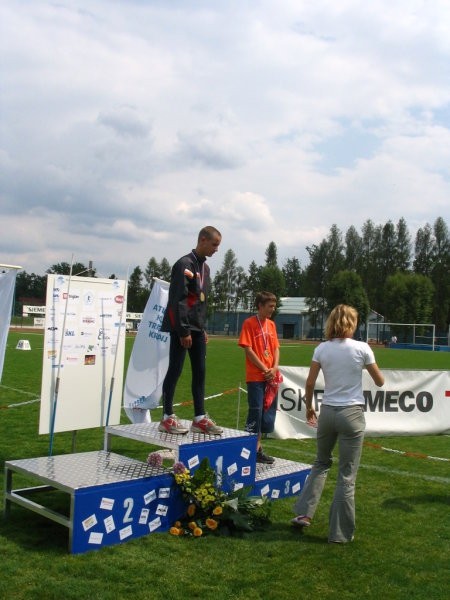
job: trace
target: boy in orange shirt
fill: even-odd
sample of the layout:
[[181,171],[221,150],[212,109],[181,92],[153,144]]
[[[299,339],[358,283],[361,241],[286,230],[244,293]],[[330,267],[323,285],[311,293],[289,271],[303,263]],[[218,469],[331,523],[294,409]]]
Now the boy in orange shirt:
[[245,351],[246,363],[246,380],[248,395],[248,412],[245,430],[258,435],[257,448],[257,462],[261,463],[270,464],[274,463],[274,458],[265,454],[261,446],[261,433],[272,433],[274,428],[277,406],[276,399],[272,402],[269,408],[264,409],[264,397],[267,383],[274,380],[278,371],[279,359],[279,343],[275,323],[270,319],[276,307],[277,298],[274,294],[266,291],[257,293],[255,301],[257,309],[257,314],[246,319],[243,324],[238,343]]

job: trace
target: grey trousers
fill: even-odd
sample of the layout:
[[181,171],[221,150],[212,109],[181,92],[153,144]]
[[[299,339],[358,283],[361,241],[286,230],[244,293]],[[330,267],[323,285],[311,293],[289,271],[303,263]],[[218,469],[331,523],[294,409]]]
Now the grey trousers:
[[329,529],[328,540],[335,542],[347,542],[352,540],[355,528],[355,504],[354,499],[356,478],[361,456],[365,429],[365,420],[363,408],[359,405],[346,407],[333,407],[322,404],[318,421],[317,438],[317,455],[309,476],[294,506],[294,512],[298,515],[307,516],[312,519],[319,503],[329,470],[332,464],[332,452],[337,441],[339,448],[339,467],[335,491],[329,514]]

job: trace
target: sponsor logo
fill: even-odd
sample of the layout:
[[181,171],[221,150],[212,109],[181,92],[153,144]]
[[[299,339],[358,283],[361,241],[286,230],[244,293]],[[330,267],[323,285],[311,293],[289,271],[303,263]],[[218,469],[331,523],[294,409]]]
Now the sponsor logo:
[[95,317],[89,316],[84,316],[82,319],[82,323],[85,324],[95,324]]
[[119,304],[123,304],[124,300],[124,296],[122,295],[116,295],[114,299],[115,302]]
[[108,330],[103,329],[99,329],[97,339],[100,340],[109,340],[110,338],[110,336],[106,335],[108,331]]
[[83,299],[85,305],[90,306],[94,303],[94,299],[95,299],[94,293],[90,291],[86,291],[84,294]]
[[[433,396],[430,392],[424,390],[416,393],[410,390],[401,391],[397,390],[378,390],[373,393],[371,390],[364,390],[363,392],[365,403],[364,408],[365,412],[372,413],[382,413],[399,412],[407,413],[415,411],[422,413],[427,413],[431,411],[434,403]],[[303,391],[300,389],[296,389],[285,387],[281,392],[281,396],[280,409],[286,412],[290,412],[294,410],[302,411],[302,399]],[[323,396],[324,390],[316,389],[314,393],[315,410],[318,410]]]

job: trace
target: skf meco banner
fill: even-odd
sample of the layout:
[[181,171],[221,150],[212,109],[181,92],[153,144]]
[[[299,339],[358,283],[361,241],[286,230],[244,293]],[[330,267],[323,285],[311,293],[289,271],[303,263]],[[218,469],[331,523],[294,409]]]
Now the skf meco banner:
[[[365,402],[366,436],[384,436],[442,434],[450,432],[450,372],[434,370],[424,371],[382,369],[386,381],[382,388],[376,387],[367,372],[363,370],[363,387]],[[305,367],[280,367],[283,378],[278,394],[278,409],[274,435],[279,438],[304,438],[316,436],[316,430],[306,423],[305,404],[300,400],[304,396],[305,384],[309,369]],[[321,371],[315,386],[313,404],[315,411],[319,414],[324,388],[323,375]]]

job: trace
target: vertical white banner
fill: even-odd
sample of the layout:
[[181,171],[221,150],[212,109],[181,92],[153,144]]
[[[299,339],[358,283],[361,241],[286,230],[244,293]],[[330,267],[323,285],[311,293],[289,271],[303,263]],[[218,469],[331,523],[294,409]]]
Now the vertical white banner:
[[16,275],[17,271],[14,267],[4,272],[0,272],[0,380],[1,382],[6,347],[6,343],[10,324],[12,304],[13,300]]
[[131,421],[136,422],[151,421],[149,409],[156,408],[159,404],[164,378],[167,371],[169,359],[170,334],[160,331],[161,325],[168,299],[169,283],[155,278],[149,299],[145,308],[136,338],[133,347],[128,367],[125,383],[123,401],[124,408]]

